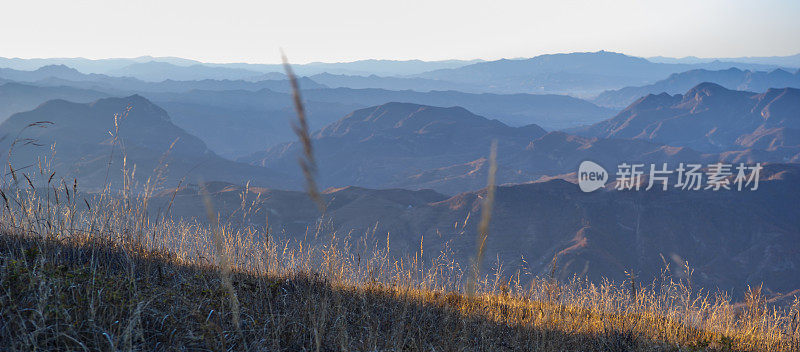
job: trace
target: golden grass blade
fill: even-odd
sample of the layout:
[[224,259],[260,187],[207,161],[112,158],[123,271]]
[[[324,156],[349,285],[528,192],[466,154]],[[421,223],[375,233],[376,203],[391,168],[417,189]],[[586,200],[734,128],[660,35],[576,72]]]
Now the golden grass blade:
[[305,178],[306,182],[307,191],[310,197],[318,206],[320,212],[324,213],[326,207],[318,188],[315,178],[317,170],[317,166],[313,151],[313,147],[310,136],[308,123],[300,92],[299,84],[296,78],[285,54],[282,52],[282,60],[285,71],[291,85],[294,105],[297,116],[297,123],[292,125],[293,130],[297,135],[303,147],[303,156],[299,158],[299,163]]

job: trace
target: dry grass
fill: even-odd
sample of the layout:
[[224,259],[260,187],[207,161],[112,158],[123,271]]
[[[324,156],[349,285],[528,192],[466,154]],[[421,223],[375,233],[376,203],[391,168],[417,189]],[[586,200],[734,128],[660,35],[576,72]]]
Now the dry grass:
[[[327,245],[312,247],[299,241],[277,241],[260,228],[178,221],[146,214],[144,193],[130,192],[78,200],[74,183],[62,181],[57,184],[42,171],[4,189],[0,229],[0,341],[10,350],[60,349],[73,350],[323,350],[395,351],[400,350],[674,351],[708,350],[798,351],[798,303],[789,308],[770,308],[755,290],[744,309],[735,307],[726,297],[694,291],[690,281],[674,281],[668,276],[647,286],[607,283],[597,285],[578,280],[556,283],[549,279],[525,278],[525,274],[497,272],[482,276],[476,283],[474,296],[464,294],[470,273],[448,257],[446,250],[431,262],[424,263],[415,255],[393,259],[381,244],[331,235]],[[231,267],[230,290],[219,273],[221,256]],[[237,305],[230,304],[233,295],[237,296]]]

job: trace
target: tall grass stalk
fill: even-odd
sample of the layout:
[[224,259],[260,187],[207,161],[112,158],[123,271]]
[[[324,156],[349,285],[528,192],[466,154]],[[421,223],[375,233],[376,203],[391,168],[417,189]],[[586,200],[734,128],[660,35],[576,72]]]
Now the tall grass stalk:
[[497,141],[493,139],[490,149],[489,167],[488,172],[487,179],[486,196],[482,203],[481,218],[478,227],[478,234],[476,244],[476,253],[474,259],[474,263],[472,267],[472,274],[466,288],[468,295],[472,296],[475,292],[475,285],[479,277],[484,255],[486,242],[489,232],[489,227],[491,219],[491,214],[494,201],[496,182],[496,176],[497,164],[496,160],[497,154]]

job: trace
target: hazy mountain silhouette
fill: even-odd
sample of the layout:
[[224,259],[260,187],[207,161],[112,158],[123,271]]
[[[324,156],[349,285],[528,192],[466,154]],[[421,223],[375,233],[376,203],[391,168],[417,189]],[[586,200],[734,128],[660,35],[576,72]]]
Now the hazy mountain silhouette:
[[774,65],[792,68],[800,68],[800,54],[794,54],[796,55],[780,56],[758,57],[745,57],[723,58],[699,58],[694,56],[690,56],[681,58],[673,58],[660,56],[647,58],[649,60],[654,62],[671,63],[687,63],[691,64],[696,63],[707,63],[716,61],[729,62],[749,63],[767,65]]
[[[218,156],[207,148],[204,142],[173,124],[165,111],[142,97],[136,95],[124,98],[106,98],[85,104],[69,102],[64,100],[51,100],[31,111],[15,114],[0,125],[0,135],[5,136],[2,142],[2,149],[8,151],[15,140],[21,140],[12,150],[12,163],[16,169],[26,172],[38,172],[38,163],[49,164],[56,171],[58,176],[68,178],[76,177],[86,190],[104,187],[107,173],[115,186],[120,186],[124,153],[128,169],[132,170],[135,164],[138,182],[144,183],[150,176],[163,177],[166,184],[174,185],[184,176],[188,182],[219,180],[243,184],[249,180],[265,186],[291,188],[294,184],[280,173],[229,161]],[[154,173],[161,159],[169,164],[165,174]],[[112,149],[113,139],[109,133],[118,130],[119,144]],[[39,121],[48,121],[40,126],[27,127]]]
[[[487,61],[467,60],[422,61],[418,60],[364,60],[336,63],[314,63],[293,65],[295,72],[302,76],[322,74],[341,75],[346,77],[325,77],[333,86],[428,90],[447,90],[454,89],[475,92],[514,93],[555,93],[586,97],[594,96],[606,90],[652,83],[671,74],[696,69],[718,70],[733,67],[752,70],[770,70],[780,67],[797,67],[782,64],[785,60],[776,59],[775,63],[765,64],[743,58],[743,62],[721,61],[682,63],[662,63],[615,53],[602,51],[594,53],[578,53],[545,55],[524,59]],[[284,73],[281,64],[209,63],[170,57],[157,58],[144,56],[139,58],[90,60],[81,58],[21,59],[0,58],[0,67],[30,70],[49,65],[67,65],[83,72],[136,77],[147,81],[216,79],[221,80],[257,80],[270,79],[272,73]],[[391,77],[432,79],[437,82],[395,79]],[[346,76],[372,76],[383,76],[362,79]],[[411,82],[426,83],[410,87]]]
[[629,138],[645,140],[677,146],[686,146],[700,151],[715,152],[753,148],[771,151],[786,148],[796,148],[800,143],[800,114],[800,90],[792,88],[770,89],[763,93],[730,90],[713,83],[701,83],[683,94],[670,95],[665,93],[642,97],[613,118],[596,124],[580,133],[586,135],[607,138]]
[[[234,71],[226,71],[235,74],[250,71],[261,73],[277,72],[281,74],[284,70],[281,64],[222,63],[204,63],[199,61],[174,57],[162,57],[142,56],[134,58],[87,59],[83,58],[40,58],[32,59],[10,58],[0,58],[0,67],[4,67],[22,70],[34,70],[43,66],[52,65],[66,65],[77,69],[82,72],[103,74],[107,74],[119,70],[124,70],[128,66],[153,62],[185,67],[197,65],[201,65],[211,68],[229,69]],[[450,60],[432,61],[410,60],[356,60],[358,61],[330,63],[318,62],[293,65],[297,73],[303,75],[312,75],[326,72],[334,74],[357,75],[370,75],[374,74],[383,76],[410,75],[438,69],[458,67],[482,61],[480,60]]]
[[6,58],[0,57],[0,67],[12,68],[13,69],[30,71],[35,70],[41,67],[51,65],[65,65],[76,69],[82,72],[100,74],[136,63],[143,63],[153,61],[164,62],[178,65],[187,66],[201,63],[198,61],[175,57],[163,57],[142,56],[134,58],[111,58],[103,59],[69,58],[33,58],[29,59],[15,58]]
[[800,69],[793,74],[781,69],[777,69],[769,72],[759,71],[743,71],[736,68],[731,68],[726,70],[712,71],[702,69],[673,74],[668,78],[649,85],[637,87],[627,87],[617,90],[603,92],[592,101],[599,105],[613,107],[625,107],[639,98],[651,94],[658,94],[664,92],[670,94],[682,93],[703,82],[715,83],[729,89],[762,92],[774,87],[782,87],[800,88]]
[[18,70],[7,68],[0,68],[0,77],[15,81],[32,82],[54,77],[66,80],[86,80],[90,77],[101,77],[101,75],[86,75],[73,68],[63,65],[47,65],[31,71]]

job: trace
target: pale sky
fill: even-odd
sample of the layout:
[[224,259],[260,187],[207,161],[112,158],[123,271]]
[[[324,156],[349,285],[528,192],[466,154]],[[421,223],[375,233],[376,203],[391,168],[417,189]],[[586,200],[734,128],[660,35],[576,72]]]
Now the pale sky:
[[398,0],[262,1],[74,0],[70,1],[0,0],[0,57],[83,57],[94,58],[152,56],[176,56],[211,62],[275,63],[279,61],[279,48],[283,48],[294,63],[323,61],[330,62],[373,58],[382,59],[488,59],[530,57],[547,53],[607,50],[639,56],[671,56],[727,57],[787,55],[800,53],[800,0],[692,0],[633,0],[475,1],[471,0],[437,1]]

